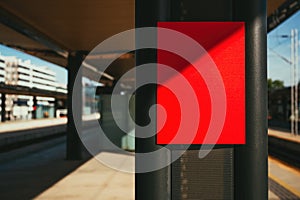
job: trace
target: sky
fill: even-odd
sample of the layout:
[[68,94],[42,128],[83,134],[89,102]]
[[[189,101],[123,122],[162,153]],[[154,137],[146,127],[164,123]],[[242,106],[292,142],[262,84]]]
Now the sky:
[[[267,52],[268,58],[268,78],[271,78],[273,80],[280,80],[284,81],[284,86],[290,86],[291,78],[291,65],[286,61],[284,59],[291,61],[291,39],[290,37],[291,33],[291,29],[298,29],[298,39],[300,39],[299,32],[300,34],[300,11],[296,13],[283,23],[269,33],[267,38],[268,50],[268,54]],[[300,48],[298,47],[299,58],[298,61],[300,61]],[[298,68],[300,65],[298,62]],[[297,76],[300,77],[300,74]],[[299,40],[298,43],[299,45]]]
[[0,44],[0,51],[1,55],[6,56],[14,56],[18,58],[18,59],[27,60],[31,60],[31,63],[35,64],[37,66],[45,66],[52,70],[56,73],[56,79],[58,83],[67,84],[67,70],[64,68],[46,61],[38,58],[16,50],[5,46]]

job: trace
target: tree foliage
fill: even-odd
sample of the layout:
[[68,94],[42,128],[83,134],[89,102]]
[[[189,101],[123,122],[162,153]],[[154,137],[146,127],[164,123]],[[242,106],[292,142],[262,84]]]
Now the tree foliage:
[[284,81],[278,80],[276,80],[268,79],[268,91],[272,91],[284,88]]

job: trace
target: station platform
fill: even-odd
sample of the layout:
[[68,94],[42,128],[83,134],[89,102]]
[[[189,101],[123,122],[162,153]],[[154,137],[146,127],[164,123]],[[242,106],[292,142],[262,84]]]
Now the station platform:
[[[41,119],[21,120],[1,122],[0,123],[0,134],[3,133],[15,132],[29,130],[47,127],[61,125],[63,125],[67,123],[67,118],[65,117],[61,117],[63,118],[47,118]],[[99,119],[100,115],[97,113],[93,114],[87,115],[82,116],[83,121],[86,122],[92,120]]]
[[[12,121],[0,122],[0,152],[9,150],[9,149],[26,145],[33,143],[38,141],[45,140],[60,136],[65,134],[67,130],[67,118],[47,118],[43,119],[22,120]],[[96,114],[84,115],[83,118],[83,127],[89,127],[91,122],[100,118],[100,114],[94,113]]]
[[[66,160],[66,140],[65,135],[61,137],[7,152],[0,153],[0,179],[4,181],[0,181],[0,199],[85,199],[100,199],[106,200],[115,199],[134,200],[134,174],[117,171],[106,166],[85,152],[82,160],[78,161],[72,161]],[[300,199],[300,172],[299,168],[293,167],[283,162],[277,158],[269,156],[269,200],[286,199]],[[23,122],[29,129],[34,126],[52,126],[55,124],[66,123],[65,119],[47,119],[40,120],[13,122],[8,122],[1,125],[2,135],[12,128],[19,131],[26,126],[20,126]],[[134,159],[134,154],[126,155],[109,152],[101,152],[102,156],[114,157],[118,158],[119,165],[130,165],[127,158]],[[269,129],[269,135],[298,142],[300,136],[293,136],[286,132],[277,130]],[[11,131],[10,134],[15,134]]]
[[67,118],[49,118],[47,119],[24,120],[1,122],[0,125],[0,152],[6,151],[12,149],[30,144],[36,142],[43,140],[47,140],[65,134],[67,127],[66,122],[67,124]]
[[280,199],[287,199],[296,200],[300,199],[300,170],[297,168],[292,167],[273,157],[269,157],[268,162],[269,160],[269,199],[273,200]]
[[295,157],[299,157],[300,145],[300,135],[292,135],[288,130],[272,129],[268,129],[269,143],[269,154],[271,155],[268,160],[269,168],[269,199],[289,199],[296,200],[300,199],[300,169],[297,167],[300,163],[291,163],[294,162],[298,162],[297,160],[295,161]]
[[300,143],[300,135],[295,135],[291,134],[288,130],[284,129],[277,129],[269,128],[268,131],[268,135],[272,137],[275,137],[280,139],[289,141],[293,142]]
[[[48,144],[48,148],[26,154],[19,157],[12,157],[4,162],[0,162],[0,177],[2,181],[0,184],[0,199],[64,199],[68,200],[79,199],[88,199],[111,200],[115,199],[134,200],[134,174],[124,173],[110,168],[104,165],[94,158],[86,157],[81,161],[69,161],[65,160],[65,140],[61,138],[61,141],[56,141],[56,144]],[[298,170],[287,166],[274,158],[269,158],[269,200],[275,200],[284,199],[295,200],[300,199],[300,188],[299,190],[300,173]],[[102,155],[111,157],[112,156],[118,157],[119,165],[126,165],[130,164],[124,158],[130,156],[133,160],[135,156],[115,154],[110,152],[102,152]],[[43,148],[47,145],[43,144]]]
[[268,131],[268,147],[269,155],[270,155],[279,159],[287,163],[300,169],[300,135],[295,135],[291,134],[288,130],[284,129],[271,129],[271,127]]
[[[134,174],[130,173],[122,172],[112,169],[102,164],[94,158],[92,158],[74,171],[66,177],[61,180],[54,185],[43,193],[36,197],[36,199],[90,199],[113,200],[117,199],[128,200],[134,200]],[[130,157],[134,160],[134,156],[126,155],[122,155],[109,152],[101,152],[102,156],[113,157],[117,157],[119,161],[119,165],[127,165],[134,162],[128,162],[126,157]]]
[[[90,156],[88,152],[83,151],[83,155],[82,160],[66,160],[66,137],[63,136],[49,141],[43,142],[0,154],[0,186],[0,199],[79,199],[92,199],[111,200],[115,199],[134,200],[134,174],[117,171],[106,166]],[[117,158],[119,165],[129,165],[134,162],[128,162],[127,158],[134,159],[134,155],[126,155],[107,152],[100,152],[102,156]]]
[[0,125],[0,134],[3,133],[22,131],[35,128],[40,128],[58,125],[66,124],[67,122],[67,118],[45,118],[47,119],[43,119],[25,120],[11,121],[1,122]]

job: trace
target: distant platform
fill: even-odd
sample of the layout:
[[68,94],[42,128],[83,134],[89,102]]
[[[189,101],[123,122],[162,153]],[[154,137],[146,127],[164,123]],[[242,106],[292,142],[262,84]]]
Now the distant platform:
[[[274,137],[285,140],[293,142],[300,143],[300,135],[296,135],[291,134],[291,132],[289,132],[286,130],[278,130],[269,128],[268,131],[268,135]],[[298,133],[300,134],[300,132]]]
[[45,140],[65,134],[67,126],[67,118],[56,118],[50,119],[43,119],[15,121],[4,122],[0,123],[0,152],[4,152],[27,145],[41,141]]
[[[41,141],[42,140],[47,140],[51,138],[60,136],[65,134],[67,130],[67,118],[48,118],[44,119],[20,120],[13,121],[9,121],[0,123],[0,152],[3,152],[26,145]],[[93,123],[101,117],[97,112],[96,114],[86,115],[82,116],[83,122],[83,126],[88,128],[96,123]]]
[[24,120],[11,121],[1,122],[0,125],[0,134],[3,133],[14,132],[23,130],[27,130],[31,129],[40,128],[58,125],[66,124],[67,122],[67,118],[48,118],[44,119]]
[[[22,120],[8,121],[4,122],[0,122],[0,134],[3,133],[13,132],[22,131],[47,127],[53,126],[62,125],[67,123],[67,119],[68,118],[65,117],[61,118],[48,118],[40,119]],[[99,113],[94,113],[96,114],[84,115],[82,117],[83,121],[88,121],[97,120],[101,117]]]

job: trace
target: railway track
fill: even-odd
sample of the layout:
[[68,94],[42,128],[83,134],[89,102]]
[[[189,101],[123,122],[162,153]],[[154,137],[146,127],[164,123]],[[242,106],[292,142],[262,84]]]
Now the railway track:
[[268,139],[268,143],[269,155],[270,155],[279,159],[295,167],[300,168],[300,143],[296,141],[289,140],[280,138],[281,137],[271,136],[269,135]]

